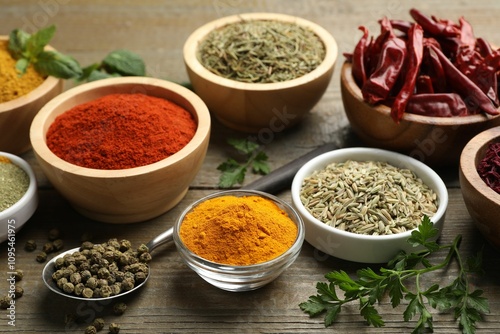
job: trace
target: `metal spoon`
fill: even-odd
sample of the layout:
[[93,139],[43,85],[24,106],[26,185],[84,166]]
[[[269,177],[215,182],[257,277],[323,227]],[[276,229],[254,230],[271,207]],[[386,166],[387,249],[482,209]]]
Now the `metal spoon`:
[[[268,174],[241,188],[242,189],[251,189],[271,193],[276,193],[286,188],[289,188],[296,173],[307,161],[321,154],[338,148],[338,144],[330,143],[321,146],[314,150],[288,163]],[[85,298],[65,293],[57,286],[56,282],[52,279],[52,275],[55,271],[55,262],[58,258],[63,257],[67,254],[71,254],[79,250],[79,247],[59,254],[48,262],[45,266],[42,272],[42,278],[46,286],[54,292],[65,297],[79,300],[90,301],[106,301],[129,294],[143,286],[152,274],[149,273],[144,281],[134,286],[131,290],[107,297],[95,298]],[[148,242],[147,246],[150,252],[151,252],[159,246],[169,242],[173,241],[173,226],[167,230]]]

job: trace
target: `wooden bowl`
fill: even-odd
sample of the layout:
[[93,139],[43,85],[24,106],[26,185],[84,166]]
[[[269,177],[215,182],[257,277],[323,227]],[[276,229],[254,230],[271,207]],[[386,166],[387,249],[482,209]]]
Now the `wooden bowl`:
[[[33,150],[42,170],[53,185],[71,204],[80,213],[94,220],[112,223],[127,223],[144,221],[164,213],[176,205],[185,195],[191,182],[195,177],[201,166],[207,151],[211,123],[208,109],[201,99],[189,90],[179,85],[159,79],[142,77],[121,77],[101,80],[81,85],[67,91],[52,100],[43,107],[33,121],[30,134]],[[56,156],[46,145],[46,132],[56,117],[73,107],[109,94],[140,92],[148,95],[167,99],[183,107],[193,115],[198,124],[195,134],[189,143],[179,151],[171,156],[152,164],[135,168],[115,170],[104,170],[81,167],[70,163]]]
[[[17,155],[28,151],[30,147],[29,129],[32,121],[38,111],[49,101],[63,91],[63,80],[49,76],[42,84],[27,94],[11,101],[0,103],[0,151],[8,152]],[[8,36],[0,36],[0,41],[8,40]]]
[[471,138],[482,131],[500,124],[500,116],[492,117],[488,115],[481,114],[462,117],[431,117],[407,113],[403,115],[402,121],[398,125],[391,119],[389,107],[382,105],[372,106],[363,100],[361,90],[353,78],[350,63],[344,62],[341,71],[341,93],[346,115],[353,130],[366,145],[400,152],[406,154],[431,166],[437,167],[446,166],[458,166],[459,159],[463,148]]
[[480,133],[470,140],[463,150],[460,160],[459,177],[461,189],[465,205],[473,221],[486,240],[487,240],[500,251],[500,194],[491,189],[481,178],[477,171],[477,166],[484,156],[490,143],[500,142],[500,127],[495,127]]
[[[186,69],[195,92],[204,100],[212,114],[222,123],[228,127],[236,130],[251,133],[257,133],[263,131],[279,132],[298,123],[304,115],[308,113],[320,99],[326,90],[332,76],[338,52],[337,43],[330,33],[316,24],[297,17],[279,14],[267,13],[247,13],[222,18],[205,24],[192,33],[185,43],[183,51]],[[201,41],[213,30],[243,20],[274,20],[294,23],[309,28],[322,40],[326,50],[325,59],[317,68],[301,77],[288,81],[276,83],[248,83],[227,79],[212,73],[201,64],[198,59],[198,47]]]

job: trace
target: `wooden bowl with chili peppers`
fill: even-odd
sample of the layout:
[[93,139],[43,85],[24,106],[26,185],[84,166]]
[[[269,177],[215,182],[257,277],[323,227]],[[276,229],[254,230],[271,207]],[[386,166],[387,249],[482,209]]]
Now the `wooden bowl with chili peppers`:
[[475,225],[479,230],[487,241],[500,251],[500,137],[500,127],[495,127],[484,131],[474,137],[467,143],[461,155],[459,173],[459,177],[461,189],[465,205]]
[[7,46],[9,37],[4,35],[0,37],[0,59],[2,59],[0,66],[0,72],[2,72],[0,87],[0,151],[8,152],[14,154],[21,154],[27,151],[31,148],[29,133],[31,122],[43,105],[63,91],[63,80],[51,76],[44,78],[31,68],[28,71],[23,77],[19,78],[15,68],[16,61],[8,55]]
[[338,46],[332,35],[319,25],[301,18],[287,15],[271,13],[245,13],[217,19],[202,26],[190,35],[184,44],[183,53],[187,72],[194,90],[206,103],[211,113],[224,125],[235,130],[250,133],[280,132],[297,124],[311,110],[324,94],[333,74],[338,52]]
[[51,183],[78,212],[94,220],[112,223],[130,223],[144,221],[160,215],[171,209],[183,198],[202,165],[208,147],[211,124],[208,108],[198,96],[188,89],[177,84],[160,79],[143,77],[120,77],[101,80],[80,85],[63,93],[46,104],[36,116],[32,123],[30,135],[35,156],[41,168]]
[[353,130],[366,145],[405,153],[433,167],[458,166],[461,151],[470,139],[486,129],[500,125],[498,90],[496,77],[500,67],[495,65],[500,57],[500,51],[494,50],[484,39],[475,37],[472,28],[464,18],[459,18],[459,23],[433,18],[413,8],[410,12],[414,22],[383,18],[380,22],[381,34],[370,39],[370,33],[366,27],[360,27],[362,36],[351,54],[345,54],[346,60],[341,69],[341,91],[346,115]]

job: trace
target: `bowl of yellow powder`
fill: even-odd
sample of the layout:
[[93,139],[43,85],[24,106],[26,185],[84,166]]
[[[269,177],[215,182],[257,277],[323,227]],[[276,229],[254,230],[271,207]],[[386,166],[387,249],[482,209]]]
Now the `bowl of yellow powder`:
[[34,172],[31,167],[26,161],[15,155],[4,152],[0,152],[0,243],[9,242],[15,243],[16,235],[23,226],[30,218],[34,213],[38,204],[37,186]]
[[16,61],[12,57],[8,50],[8,36],[0,36],[0,145],[0,150],[14,154],[20,154],[30,149],[30,142],[29,133],[31,122],[38,111],[50,100],[62,92],[63,88],[63,80],[53,77],[43,77],[30,66],[25,74],[20,77],[15,67]]
[[214,193],[199,200],[187,207],[179,217],[174,226],[174,241],[181,257],[188,266],[207,282],[223,290],[239,292],[257,289],[271,282],[293,263],[299,254],[304,240],[304,225],[302,219],[289,204],[274,196],[259,191],[243,190],[233,190]]

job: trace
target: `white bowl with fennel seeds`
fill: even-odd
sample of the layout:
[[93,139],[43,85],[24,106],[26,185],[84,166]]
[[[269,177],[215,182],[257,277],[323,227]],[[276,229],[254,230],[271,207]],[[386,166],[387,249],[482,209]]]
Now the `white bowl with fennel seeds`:
[[189,78],[195,92],[207,105],[213,115],[227,127],[243,132],[256,133],[267,131],[278,132],[298,124],[323,96],[331,80],[338,54],[338,47],[335,39],[328,31],[315,23],[298,17],[275,13],[243,13],[217,19],[207,23],[195,30],[187,39],[183,48],[184,61]]
[[292,204],[302,217],[306,228],[305,240],[320,251],[332,256],[350,261],[365,263],[387,263],[401,250],[408,252],[416,250],[408,241],[412,230],[418,226],[426,214],[439,231],[437,238],[441,232],[448,203],[448,193],[444,182],[436,172],[421,162],[408,156],[390,151],[372,148],[352,147],[325,153],[309,161],[297,173],[291,186]]

